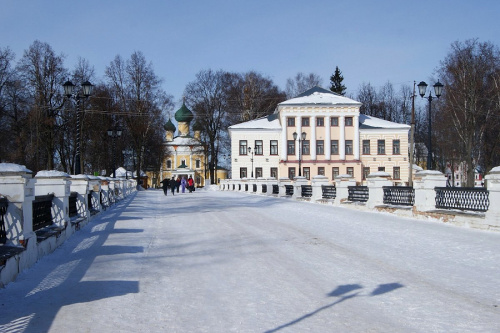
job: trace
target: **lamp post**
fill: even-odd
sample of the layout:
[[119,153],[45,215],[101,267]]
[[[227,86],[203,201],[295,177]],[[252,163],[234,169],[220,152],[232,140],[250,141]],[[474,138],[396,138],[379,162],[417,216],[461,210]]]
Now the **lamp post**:
[[[427,98],[429,102],[428,121],[428,148],[427,167],[428,171],[433,169],[432,162],[432,156],[431,125],[431,103],[433,98],[431,92],[429,92],[429,96]],[[439,81],[433,85],[434,91],[437,98],[441,96],[443,85]],[[427,85],[423,80],[418,85],[420,95],[423,99],[426,92]]]
[[306,137],[306,133],[304,132],[302,132],[300,137],[299,138],[298,135],[295,131],[293,134],[294,142],[298,137],[299,144],[299,176],[302,176],[301,169],[301,161],[302,145],[302,141],[304,141]]
[[248,147],[248,150],[251,154],[252,155],[251,160],[251,178],[255,177],[254,176],[253,169],[253,160],[254,152],[251,147]]
[[81,85],[82,89],[81,90],[82,95],[80,95],[80,90],[76,91],[75,86],[72,82],[68,80],[63,85],[65,95],[68,99],[73,98],[76,102],[77,107],[76,120],[77,139],[76,142],[75,167],[74,174],[81,174],[81,161],[80,152],[81,134],[80,111],[80,100],[88,98],[91,94],[93,89],[93,85],[88,81],[83,82]]
[[107,132],[108,136],[112,138],[113,145],[112,146],[112,162],[113,174],[113,178],[116,178],[115,156],[115,152],[116,138],[121,136],[122,132],[121,128],[115,128],[113,129],[108,129]]

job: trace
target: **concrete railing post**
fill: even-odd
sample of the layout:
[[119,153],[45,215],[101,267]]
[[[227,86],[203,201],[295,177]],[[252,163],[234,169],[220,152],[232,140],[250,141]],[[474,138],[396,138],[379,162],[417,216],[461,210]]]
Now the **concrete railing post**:
[[318,200],[322,199],[322,186],[325,185],[329,185],[329,181],[327,176],[317,175],[312,178],[311,187],[312,185],[312,194],[311,201],[314,202]]
[[428,170],[423,170],[425,171],[420,171],[415,174],[414,186],[415,192],[415,209],[419,211],[429,211],[435,209],[435,198],[436,196],[435,187],[446,187],[446,178],[444,174],[438,171]]
[[369,197],[367,203],[367,208],[373,208],[383,204],[383,198],[384,194],[383,187],[386,186],[392,186],[393,184],[390,178],[390,174],[385,172],[378,172],[367,175],[367,184],[369,192]]
[[500,229],[500,205],[498,204],[500,201],[500,166],[497,166],[490,171],[485,177],[486,181],[486,187],[489,192],[489,200],[490,204],[488,210],[485,215],[486,220],[490,227],[496,229]]
[[[91,190],[91,201],[89,204],[89,210],[91,210],[94,212],[101,212],[102,210],[101,199],[100,201],[101,184],[100,177],[96,176],[89,176],[89,190]],[[129,185],[133,188],[135,188],[135,183],[132,179],[132,181],[129,181]]]
[[266,195],[269,196],[273,196],[273,185],[277,185],[278,183],[278,182],[275,177],[270,177],[266,179],[267,190]]
[[356,185],[356,181],[351,175],[345,174],[347,175],[340,175],[335,178],[336,190],[336,197],[334,202],[335,204],[339,204],[345,201],[347,201],[348,197],[348,187],[350,186],[354,186]]
[[78,192],[77,199],[77,209],[79,217],[84,217],[88,222],[90,219],[90,215],[88,207],[89,177],[85,175],[72,175],[71,178],[71,192]]
[[297,198],[302,196],[302,185],[308,185],[308,181],[305,177],[301,176],[296,176],[298,177],[294,177],[293,190],[293,191],[292,199],[297,199]]
[[281,179],[280,177],[278,184],[279,188],[279,192],[278,197],[285,197],[286,195],[286,190],[285,185],[292,185],[292,181],[289,178],[283,177]]

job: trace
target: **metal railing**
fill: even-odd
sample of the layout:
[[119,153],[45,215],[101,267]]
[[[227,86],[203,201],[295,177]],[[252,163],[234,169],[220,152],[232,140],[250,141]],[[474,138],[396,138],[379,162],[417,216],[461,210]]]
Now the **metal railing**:
[[70,196],[69,197],[69,216],[70,218],[74,217],[78,215],[77,203],[78,199],[78,193],[76,192],[71,192]]
[[255,184],[253,184],[253,192],[257,192],[257,185]]
[[4,217],[7,214],[8,202],[7,198],[2,197],[1,199],[0,197],[0,242],[1,244],[5,244],[7,239],[7,235]]
[[48,195],[40,196],[36,196],[32,204],[33,231],[36,231],[52,224],[52,201],[54,197],[53,193]]
[[383,186],[383,200],[384,204],[396,205],[411,206],[415,205],[415,192],[413,187],[399,186]]
[[288,196],[292,196],[294,191],[293,189],[293,185],[284,185],[285,187],[285,194]]
[[486,212],[489,207],[489,191],[484,188],[472,188],[450,187],[435,187],[436,192],[435,203],[436,208],[465,210],[482,212]]
[[248,192],[248,184],[245,184],[245,192]]
[[322,185],[322,198],[325,199],[335,199],[336,197],[336,187],[333,185]]
[[263,184],[262,187],[262,193],[267,193],[267,184]]
[[369,195],[369,191],[367,186],[348,186],[348,200],[354,202],[364,202],[368,201]]
[[301,197],[312,197],[312,186],[310,185],[301,185]]
[[271,185],[273,186],[273,189],[272,194],[277,194],[275,195],[279,194],[279,185],[275,184]]

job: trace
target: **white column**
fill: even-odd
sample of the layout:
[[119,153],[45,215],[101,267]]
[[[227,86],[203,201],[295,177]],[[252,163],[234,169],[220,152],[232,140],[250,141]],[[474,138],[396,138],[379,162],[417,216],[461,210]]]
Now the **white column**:
[[354,152],[354,158],[355,160],[359,160],[360,158],[360,146],[359,123],[359,116],[357,115],[353,117],[354,129],[355,133],[354,142],[354,148],[353,146]]
[[310,154],[312,160],[316,160],[317,156],[316,151],[316,117],[314,116],[313,115],[310,119],[311,132],[311,136],[310,143],[311,141],[310,151],[311,149]]
[[331,123],[330,116],[326,116],[325,119],[325,144],[324,142],[325,148],[324,146],[325,152],[325,158],[326,160],[330,160],[331,158]]
[[286,117],[282,115],[281,120],[282,131],[281,134],[281,148],[280,152],[281,160],[285,161],[286,159],[287,161],[287,124]]
[[345,116],[339,116],[339,128],[340,132],[339,139],[339,150],[340,160],[345,160],[346,157],[345,152]]
[[189,164],[189,168],[192,170],[196,169],[193,167],[192,160],[192,149],[190,148]]

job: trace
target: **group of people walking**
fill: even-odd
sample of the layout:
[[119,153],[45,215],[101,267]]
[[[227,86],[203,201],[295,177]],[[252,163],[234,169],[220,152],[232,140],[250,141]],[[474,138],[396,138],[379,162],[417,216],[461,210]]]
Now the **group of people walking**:
[[170,188],[173,196],[175,192],[179,193],[179,189],[181,189],[182,193],[185,193],[186,188],[190,193],[194,191],[195,191],[194,182],[192,176],[190,176],[187,180],[183,175],[182,179],[179,175],[176,180],[174,176],[170,179],[166,178],[160,182],[165,195],[167,195],[169,188]]

